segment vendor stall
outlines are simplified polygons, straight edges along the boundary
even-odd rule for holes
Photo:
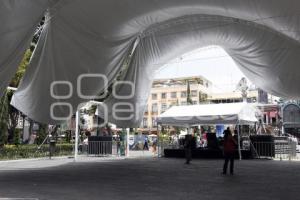
[[[230,103],[226,104],[213,104],[199,105],[177,106],[173,107],[168,110],[158,117],[157,122],[162,125],[168,125],[180,127],[185,127],[189,129],[193,126],[202,125],[210,125],[227,124],[244,125],[249,124],[249,125],[253,124],[258,121],[258,116],[260,116],[260,111],[256,108],[255,104],[241,103]],[[240,135],[240,131],[238,127],[238,146],[239,156],[241,160]]]

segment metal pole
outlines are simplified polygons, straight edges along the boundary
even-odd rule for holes
[[[76,162],[78,158],[78,148],[79,132],[79,111],[77,111],[76,114],[76,121],[75,125],[76,123],[75,134],[75,144],[74,157],[74,161]]]
[[[159,145],[160,147],[159,141],[160,143],[159,136],[159,124],[157,124],[157,148],[156,146],[157,150],[156,148],[157,152],[157,156],[159,159]]]
[[[242,160],[241,150],[240,141],[240,124],[238,120],[238,131],[237,129],[238,133],[238,148],[239,156],[239,160]]]
[[[127,140],[126,145],[126,157],[127,157],[131,156],[129,154],[129,134],[130,130],[128,127],[126,130],[126,142]]]

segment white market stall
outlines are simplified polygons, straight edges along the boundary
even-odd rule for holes
[[[157,118],[157,123],[163,125],[171,125],[173,126],[190,128],[190,127],[198,125],[207,125],[230,124],[242,125],[245,124],[253,124],[258,121],[258,117],[260,112],[256,107],[255,104],[239,103],[230,103],[226,104],[215,104],[197,105],[179,106],[175,106],[171,108],[162,114]],[[240,137],[240,131],[238,128],[238,140],[239,156],[241,160]]]

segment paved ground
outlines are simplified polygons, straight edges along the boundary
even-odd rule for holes
[[[72,162],[54,167],[18,170],[17,167],[10,171],[4,170],[0,170],[0,197],[5,198],[30,198],[63,200],[90,199],[105,199],[109,200],[120,199],[124,200],[141,199],[158,199],[167,200],[182,199],[186,200],[191,199],[226,199],[230,200],[237,199],[250,200],[279,199],[299,199],[300,191],[300,162],[271,161],[263,160],[250,160],[237,162],[236,176],[224,176],[220,174],[222,164],[222,160],[194,160],[191,165],[183,165],[184,160],[179,159],[135,158],[136,159],[108,160],[96,162],[87,162],[83,161],[76,163]],[[21,161],[18,165],[22,165]]]
[[[54,157],[51,159],[47,158],[27,159],[22,160],[18,160],[0,161],[0,174],[1,172],[2,171],[14,171],[35,169],[39,169],[55,167],[68,164],[70,163],[74,163],[74,157]],[[121,160],[125,159],[125,157],[104,157],[88,156],[90,157],[84,156],[79,156],[77,162],[81,163],[98,162],[107,162]]]

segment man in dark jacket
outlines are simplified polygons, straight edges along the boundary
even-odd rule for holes
[[[192,135],[187,135],[186,134],[184,143],[185,155],[186,160],[185,164],[190,164],[190,163],[192,156],[192,145],[193,147],[192,139]]]

